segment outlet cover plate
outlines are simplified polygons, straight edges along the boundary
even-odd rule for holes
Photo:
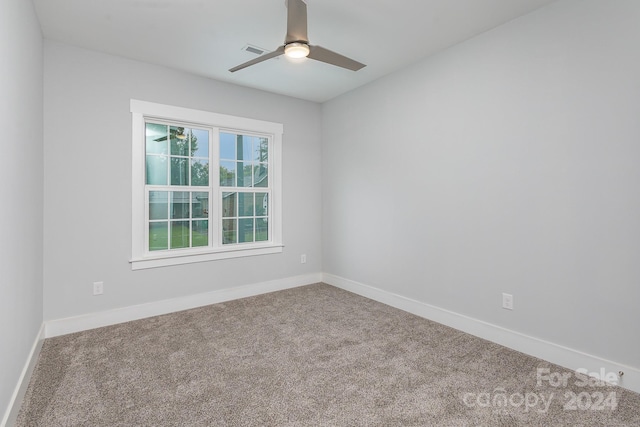
[[[94,282],[93,285],[93,295],[102,295],[103,293],[103,282],[99,281],[101,282]]]
[[[502,306],[504,309],[513,310],[513,295],[511,294],[503,293],[502,296]]]

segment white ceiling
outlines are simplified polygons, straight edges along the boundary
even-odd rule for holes
[[[434,53],[536,9],[555,0],[308,0],[308,30],[311,44],[320,45],[368,65],[364,69],[354,72],[308,59],[295,63],[285,57],[270,60],[231,74],[228,69],[257,56],[242,50],[247,43],[271,51],[283,44],[286,28],[285,0],[33,0],[45,38],[186,71],[198,75],[304,99],[322,102],[404,67]]]

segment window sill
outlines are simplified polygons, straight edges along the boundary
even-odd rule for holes
[[[278,244],[277,245],[225,248],[217,250],[210,250],[196,253],[192,251],[154,254],[142,257],[135,258],[130,260],[132,270],[137,270],[178,265],[227,259],[281,253],[284,245]]]

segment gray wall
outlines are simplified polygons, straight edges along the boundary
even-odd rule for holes
[[[574,349],[636,367],[640,366],[640,341],[636,339],[640,315],[640,79],[640,1],[571,0],[553,4],[323,105],[323,271]],[[501,292],[514,294],[515,311],[501,309]]]
[[[42,70],[43,58],[42,37],[32,3],[24,0],[3,0],[0,5],[0,126],[2,130],[0,180],[0,323],[0,419],[4,413],[39,330],[42,320],[42,292],[43,148],[42,105],[43,99]]]
[[[318,104],[231,85],[160,67],[47,41],[45,45],[45,125],[44,320],[61,318],[300,275],[321,272],[321,225],[320,108]],[[131,255],[131,120],[129,104],[131,98],[275,122],[284,123],[283,150],[283,230],[284,252],[280,254],[133,271],[128,261]],[[93,281],[104,281],[104,296],[92,296]],[[307,264],[300,264],[300,253],[307,253]]]

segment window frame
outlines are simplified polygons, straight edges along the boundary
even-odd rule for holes
[[[241,257],[279,253],[283,251],[282,234],[282,196],[281,165],[283,124],[265,121],[131,99],[130,110],[132,117],[132,255],[130,261],[132,270],[160,267]],[[145,123],[154,120],[172,123],[183,123],[210,130],[209,162],[210,161],[209,187],[184,186],[169,191],[210,192],[209,212],[209,246],[157,251],[148,251],[148,208],[146,176]],[[219,180],[219,136],[221,132],[257,135],[269,137],[269,227],[270,239],[266,241],[245,243],[223,244],[221,238],[222,228],[221,202],[218,198],[222,191]]]

